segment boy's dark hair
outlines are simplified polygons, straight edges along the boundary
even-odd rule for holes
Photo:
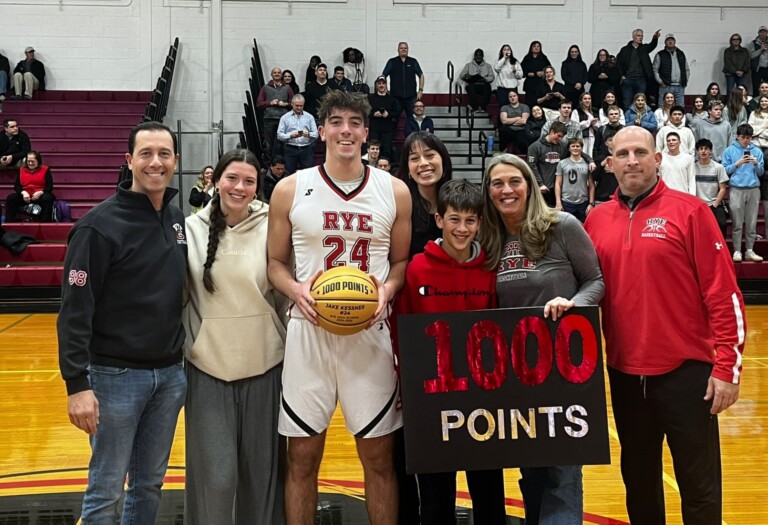
[[[678,133],[676,132],[670,132],[666,135],[665,140],[671,136],[677,137],[679,141],[680,139],[680,137]]]
[[[367,141],[368,147],[374,146],[381,147],[381,141],[378,139],[371,139]]]
[[[14,118],[7,118],[3,120],[3,127],[6,128],[9,126],[10,122],[16,122],[18,126],[18,121]]]
[[[567,132],[567,128],[566,125],[558,120],[556,120],[552,122],[549,132],[550,134],[555,133],[562,133],[564,136]]]
[[[559,103],[558,104],[558,108],[560,108],[564,105],[567,104],[572,106],[573,108],[573,104],[570,100],[566,99],[561,99]]]
[[[567,141],[569,147],[573,144],[578,144],[582,146],[583,148],[584,143],[583,139],[580,137],[573,137]]]
[[[135,142],[137,134],[141,131],[165,131],[172,137],[173,145],[173,152],[175,156],[177,153],[177,136],[172,132],[168,126],[156,121],[149,121],[147,122],[142,122],[131,129],[128,140],[128,153],[133,154],[134,152]]]
[[[334,69],[334,73],[338,72],[339,71],[344,71],[344,68],[341,66],[336,66]]]
[[[378,161],[385,161],[390,162],[390,166],[391,164],[391,159],[388,157],[383,155],[378,158]]]
[[[618,128],[613,128],[606,126],[603,136],[603,140],[604,142],[612,138],[624,127],[622,126]]]
[[[361,93],[349,93],[339,90],[329,91],[322,99],[318,111],[318,119],[324,123],[334,110],[347,110],[362,116],[365,127],[369,126],[369,115],[371,108],[366,95]]]
[[[447,182],[441,187],[438,194],[437,207],[437,212],[442,218],[450,207],[457,211],[472,212],[481,218],[483,207],[483,199],[482,192],[479,186],[463,179],[455,179]]]
[[[286,162],[284,157],[280,155],[274,155],[271,161],[271,166],[275,166],[279,164],[281,164],[285,165]]]
[[[697,150],[703,147],[707,148],[711,150],[713,149],[713,144],[710,140],[706,138],[703,138],[696,141],[695,145],[695,149]]]
[[[739,125],[736,132],[737,136],[747,136],[751,137],[754,135],[754,131],[752,126],[746,123]]]
[[[675,112],[679,112],[683,114],[684,115],[685,114],[685,110],[682,106],[678,105],[675,105],[671,107],[670,111],[670,115]]]

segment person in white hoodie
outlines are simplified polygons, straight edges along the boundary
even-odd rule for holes
[[[514,56],[512,48],[509,44],[505,44],[500,48],[498,59],[493,68],[496,73],[496,96],[498,104],[500,108],[508,103],[508,95],[510,91],[518,92],[523,76],[523,72],[521,64]]]
[[[678,134],[680,141],[680,149],[685,152],[694,156],[696,139],[692,130],[685,125],[685,112],[683,106],[673,106],[670,111],[670,117],[669,124],[662,126],[659,130],[656,136],[656,147],[658,151],[663,152],[667,151],[666,138],[670,132],[674,132]]]
[[[694,158],[691,154],[681,151],[680,144],[680,136],[675,132],[669,132],[666,138],[667,146],[666,151],[662,152],[662,160],[659,170],[659,175],[669,188],[691,194],[696,196],[696,181],[694,167]]]
[[[183,317],[187,338],[184,348],[188,385],[186,405],[186,461],[185,524],[245,525],[251,523],[281,524],[285,523],[282,468],[285,446],[277,431],[285,334],[283,320],[278,312],[284,312],[285,300],[272,286],[267,277],[267,222],[269,206],[255,200],[259,177],[258,160],[248,150],[233,150],[222,156],[213,173],[216,192],[210,203],[198,213],[186,219],[189,252],[187,280],[188,298]]]

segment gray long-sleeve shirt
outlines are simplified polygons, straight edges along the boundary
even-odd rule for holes
[[[558,212],[559,222],[553,226],[552,238],[549,249],[543,258],[535,262],[528,260],[522,252],[518,235],[508,235],[497,275],[497,294],[499,306],[504,308],[542,306],[557,296],[573,300],[577,306],[598,305],[604,294],[604,283],[595,248],[578,219],[566,213]]]

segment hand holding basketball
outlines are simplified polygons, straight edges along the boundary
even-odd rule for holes
[[[316,326],[318,326],[317,315],[315,308],[315,300],[311,294],[311,290],[318,277],[324,273],[320,270],[304,282],[294,284],[294,294],[290,298],[299,309],[304,318]]]

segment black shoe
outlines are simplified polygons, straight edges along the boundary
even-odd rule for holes
[[[23,100],[32,100],[32,96],[28,95],[25,94],[23,98],[25,99]]]
[[[11,95],[10,98],[10,100],[19,100],[19,97],[16,95]]]

